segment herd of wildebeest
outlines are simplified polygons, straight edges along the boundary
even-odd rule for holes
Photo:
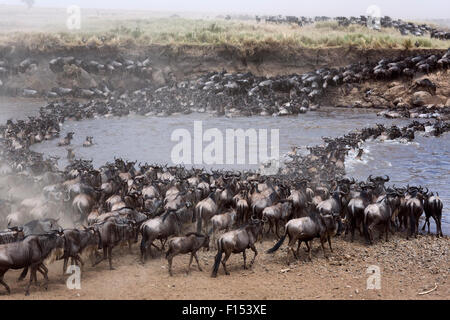
[[[302,26],[313,24],[318,22],[337,21],[339,26],[349,27],[351,25],[369,26],[370,27],[377,30],[381,30],[381,28],[393,28],[399,31],[403,35],[424,36],[425,34],[429,34],[431,38],[446,40],[450,40],[450,32],[425,24],[418,24],[411,22],[407,22],[400,19],[393,19],[388,16],[379,17],[362,15],[359,17],[345,17],[341,16],[337,17],[317,16],[313,18],[302,16],[286,16],[279,15],[275,16],[256,16],[255,18],[258,23],[262,22],[280,24],[291,24]]]
[[[37,271],[43,275],[46,289],[48,281],[47,265],[55,259],[63,259],[63,273],[70,262],[83,266],[82,252],[90,252],[93,266],[107,260],[112,270],[112,249],[120,244],[131,246],[140,240],[140,257],[143,262],[156,251],[165,253],[169,266],[168,271],[172,276],[172,259],[179,254],[190,254],[189,269],[194,257],[201,271],[197,251],[213,246],[217,251],[211,276],[217,276],[221,262],[227,275],[226,262],[232,253],[242,253],[246,269],[246,248],[254,252],[250,265],[254,262],[258,252],[258,240],[269,235],[278,239],[267,253],[274,253],[288,237],[287,262],[300,256],[299,247],[303,241],[312,259],[312,240],[319,237],[324,256],[326,242],[332,252],[332,237],[342,235],[354,240],[356,231],[369,245],[375,242],[376,231],[388,241],[388,233],[403,232],[406,238],[418,236],[420,216],[426,215],[422,230],[434,219],[437,236],[443,236],[441,221],[443,204],[437,192],[425,186],[388,186],[389,176],[369,176],[363,182],[345,176],[345,159],[353,149],[360,159],[364,151],[362,143],[369,139],[413,141],[418,131],[438,138],[450,130],[449,121],[413,121],[405,127],[379,125],[354,131],[337,138],[323,138],[323,144],[308,148],[309,154],[299,153],[295,147],[276,174],[266,175],[258,171],[241,171],[213,170],[133,162],[117,158],[95,169],[90,161],[76,158],[70,147],[74,132],[60,138],[61,127],[66,120],[79,120],[110,115],[121,116],[130,114],[166,116],[177,113],[188,113],[202,108],[220,115],[233,112],[237,115],[288,115],[302,113],[314,107],[330,86],[344,86],[369,80],[390,81],[400,78],[413,79],[417,74],[445,70],[450,66],[450,49],[445,53],[413,56],[352,64],[342,68],[324,68],[306,73],[271,77],[258,77],[248,73],[211,72],[195,80],[177,81],[173,78],[166,79],[166,85],[156,86],[145,81],[152,72],[152,59],[130,60],[122,57],[103,61],[87,61],[73,57],[56,57],[50,61],[49,68],[55,74],[79,68],[84,72],[109,76],[129,73],[143,80],[143,88],[133,91],[115,87],[106,81],[93,88],[55,88],[44,93],[25,87],[19,95],[50,98],[50,102],[39,110],[39,115],[23,120],[10,120],[0,127],[0,226],[7,229],[0,232],[0,283],[10,292],[3,275],[10,269],[23,269],[19,279],[23,279],[30,271],[30,280],[26,288],[27,295],[33,280],[37,283]],[[17,73],[28,73],[37,67],[39,60],[28,58],[16,64],[2,59],[0,64],[0,94],[15,94],[8,87],[8,76]],[[58,158],[45,157],[29,148],[36,143],[59,138],[58,146],[68,148],[69,165],[62,170],[57,166]],[[424,80],[414,83],[424,90],[436,93],[436,85],[430,81]],[[82,147],[89,147],[96,143],[94,137],[88,136]]]
[[[411,81],[415,78],[435,72],[448,70],[450,63],[450,49],[440,54],[425,54],[356,63],[337,68],[323,68],[302,74],[294,74],[269,77],[256,76],[249,72],[245,73],[210,72],[196,79],[177,81],[172,74],[166,74],[165,85],[156,84],[148,80],[153,71],[151,59],[133,60],[122,57],[101,61],[79,59],[72,56],[56,57],[49,62],[49,69],[57,75],[70,66],[91,74],[100,75],[107,79],[116,75],[123,78],[127,75],[142,79],[141,88],[134,90],[117,87],[107,80],[99,82],[96,87],[88,88],[75,87],[71,88],[57,87],[47,91],[40,91],[29,88],[13,88],[8,86],[8,78],[11,74],[28,72],[37,68],[38,61],[28,57],[16,65],[11,62],[0,61],[0,79],[4,78],[4,85],[0,87],[0,93],[8,96],[43,97],[50,99],[56,109],[61,104],[72,104],[73,108],[72,117],[82,119],[89,110],[96,114],[105,115],[122,116],[130,114],[166,116],[176,113],[189,113],[195,111],[210,111],[220,115],[242,116],[259,115],[271,115],[280,116],[293,115],[313,110],[327,98],[328,88],[337,87],[345,91],[350,87],[369,81],[389,82],[395,80]],[[393,100],[396,109],[409,110],[413,107],[421,108],[418,112],[414,112],[419,118],[428,117],[439,118],[442,113],[449,113],[448,105],[436,110],[423,105],[409,105],[405,103],[398,104]],[[414,90],[425,91],[436,95],[436,84],[424,77],[414,80]],[[81,103],[86,100],[80,108],[88,110],[82,116],[74,106]],[[364,93],[370,98],[371,91]]]
[[[227,275],[226,262],[232,253],[242,253],[246,268],[246,248],[254,251],[253,263],[257,254],[257,239],[270,232],[281,238],[269,252],[277,250],[287,236],[289,240],[288,263],[291,250],[296,258],[301,242],[305,242],[311,259],[311,240],[319,238],[323,249],[327,240],[331,250],[331,238],[337,234],[350,233],[352,242],[356,229],[371,245],[377,229],[388,239],[388,232],[405,230],[406,237],[417,236],[419,229],[419,219],[425,212],[429,232],[430,218],[434,219],[438,236],[442,236],[441,222],[442,202],[437,194],[422,186],[387,186],[390,177],[368,177],[365,182],[345,177],[345,157],[352,148],[358,150],[361,157],[361,143],[370,138],[412,140],[418,130],[438,136],[450,130],[450,124],[441,122],[413,122],[405,127],[379,125],[351,132],[343,137],[324,138],[324,145],[309,147],[309,155],[299,155],[295,148],[289,153],[290,160],[274,175],[268,176],[252,171],[237,172],[221,170],[209,172],[203,169],[177,166],[138,164],[117,158],[95,170],[89,160],[74,159],[63,171],[59,170],[54,158],[44,159],[42,154],[30,150],[29,146],[45,139],[56,139],[59,135],[60,125],[73,111],[72,106],[61,106],[57,109],[42,107],[38,117],[30,117],[26,120],[9,121],[2,128],[1,183],[7,190],[6,199],[2,200],[1,217],[8,228],[0,234],[0,282],[10,291],[2,276],[10,269],[23,269],[20,279],[24,278],[30,268],[30,280],[26,289],[27,295],[38,270],[48,282],[48,270],[44,262],[50,255],[64,260],[64,273],[70,257],[72,263],[84,265],[80,255],[87,248],[95,253],[95,265],[107,259],[112,270],[112,249],[120,243],[126,243],[130,246],[140,239],[140,256],[143,263],[149,255],[168,247],[166,252],[170,275],[173,256],[182,253],[188,253],[198,261],[197,252],[202,247],[209,248],[211,242],[217,249],[212,275],[216,277],[221,261]],[[41,194],[29,198],[17,196],[21,188],[31,185],[42,190]],[[59,146],[69,146],[74,133],[70,133],[58,142]],[[64,229],[58,223],[59,219],[73,222],[75,227]],[[85,147],[92,145],[92,138],[88,137]],[[98,255],[97,250],[103,250],[103,256]]]

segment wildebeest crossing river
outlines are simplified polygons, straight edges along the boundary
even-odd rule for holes
[[[176,142],[171,141],[171,134],[175,129],[184,128],[192,133],[194,121],[202,121],[204,130],[211,128],[216,128],[223,132],[227,129],[243,129],[254,128],[279,129],[279,150],[281,158],[294,146],[302,146],[300,152],[306,152],[306,147],[322,143],[321,137],[334,137],[342,135],[354,129],[372,126],[377,123],[404,126],[409,120],[379,118],[372,112],[361,110],[323,108],[297,117],[266,117],[254,116],[250,118],[242,117],[234,118],[216,117],[205,114],[176,115],[168,117],[148,117],[132,115],[119,118],[101,118],[78,121],[66,121],[61,129],[61,136],[65,136],[69,131],[75,133],[70,147],[74,150],[75,158],[92,159],[94,167],[98,167],[116,157],[144,163],[171,163],[171,151]],[[364,152],[360,160],[355,160],[356,154],[349,153],[346,160],[347,175],[364,181],[369,174],[378,175],[388,174],[391,178],[390,182],[399,186],[408,184],[427,185],[438,192],[444,204],[442,226],[444,233],[450,232],[450,188],[447,177],[450,173],[450,145],[445,136],[439,139],[435,139],[419,133],[413,142],[383,141],[369,141],[364,144]],[[56,139],[33,145],[32,150],[42,152],[47,156],[57,156],[61,158],[59,164],[61,168],[68,164],[66,148],[58,147]],[[259,165],[235,165],[205,165],[206,168],[247,169],[257,169]],[[81,146],[87,136],[94,136],[94,145],[88,149]]]

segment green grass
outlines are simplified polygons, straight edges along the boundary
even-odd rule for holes
[[[410,49],[417,45],[421,48],[428,48],[445,49],[449,47],[449,42],[429,38],[429,36],[420,37],[408,36],[401,36],[397,30],[391,29],[384,29],[380,31],[370,30],[364,26],[353,25],[346,27],[339,26],[334,21],[318,23],[300,28],[294,25],[280,25],[242,21],[233,21],[202,19],[189,19],[176,17],[172,18],[133,19],[126,20],[108,19],[88,19],[83,24],[82,30],[70,32],[55,28],[54,31],[38,32],[16,32],[0,33],[0,44],[13,45],[20,44],[32,50],[49,50],[56,47],[97,46],[122,46],[127,45],[144,46],[154,44],[165,45],[232,46],[242,49],[269,48],[320,48],[353,47],[361,49],[378,49],[387,48]]]

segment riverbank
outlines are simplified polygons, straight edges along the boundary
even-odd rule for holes
[[[198,300],[223,299],[360,299],[376,300],[381,299],[449,299],[450,285],[448,277],[450,272],[449,243],[448,237],[438,239],[434,236],[422,235],[413,240],[405,240],[403,233],[390,236],[389,242],[379,240],[372,246],[366,246],[361,238],[357,238],[353,244],[338,237],[332,239],[333,254],[326,245],[326,253],[330,256],[328,260],[324,258],[318,239],[313,242],[312,262],[307,261],[307,254],[304,250],[305,246],[300,249],[300,261],[295,262],[291,255],[291,265],[287,267],[285,245],[273,255],[264,252],[274,244],[275,240],[266,240],[256,245],[259,253],[252,269],[246,270],[242,269],[242,255],[238,254],[230,256],[228,264],[231,276],[225,276],[221,267],[217,279],[210,278],[215,251],[199,252],[199,259],[204,272],[199,272],[194,262],[189,276],[185,274],[189,259],[188,255],[175,257],[173,263],[174,277],[169,277],[167,269],[167,261],[162,257],[149,258],[145,265],[140,264],[138,257],[138,247],[134,245],[132,254],[126,248],[114,250],[114,262],[116,270],[110,271],[106,262],[94,267],[87,263],[81,280],[81,290],[68,290],[65,284],[68,276],[62,276],[62,264],[58,262],[49,266],[50,282],[48,292],[41,288],[32,288],[30,297],[23,296],[25,282],[19,285],[15,283],[20,271],[9,271],[5,277],[6,282],[13,284],[11,296],[0,294],[1,299],[190,299]],[[380,267],[381,289],[366,290],[368,276],[367,268],[372,265]],[[247,253],[248,258],[253,257],[252,252]]]

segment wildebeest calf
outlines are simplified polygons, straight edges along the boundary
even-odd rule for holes
[[[177,237],[171,238],[168,242],[168,250],[166,253],[166,258],[168,261],[169,269],[169,273],[171,277],[173,275],[172,270],[172,261],[175,256],[179,254],[184,254],[191,253],[187,274],[191,273],[190,272],[190,268],[193,258],[195,258],[198,266],[199,270],[202,271],[197,257],[196,252],[202,247],[209,249],[209,236],[193,232],[189,233],[182,237]]]
[[[91,227],[84,230],[72,229],[68,229],[64,230],[65,243],[63,256],[64,260],[63,269],[63,275],[66,271],[69,258],[71,258],[72,262],[79,262],[83,266],[84,264],[80,256],[85,248],[89,246],[97,246],[99,242],[99,238],[98,231],[94,231],[94,227]]]

